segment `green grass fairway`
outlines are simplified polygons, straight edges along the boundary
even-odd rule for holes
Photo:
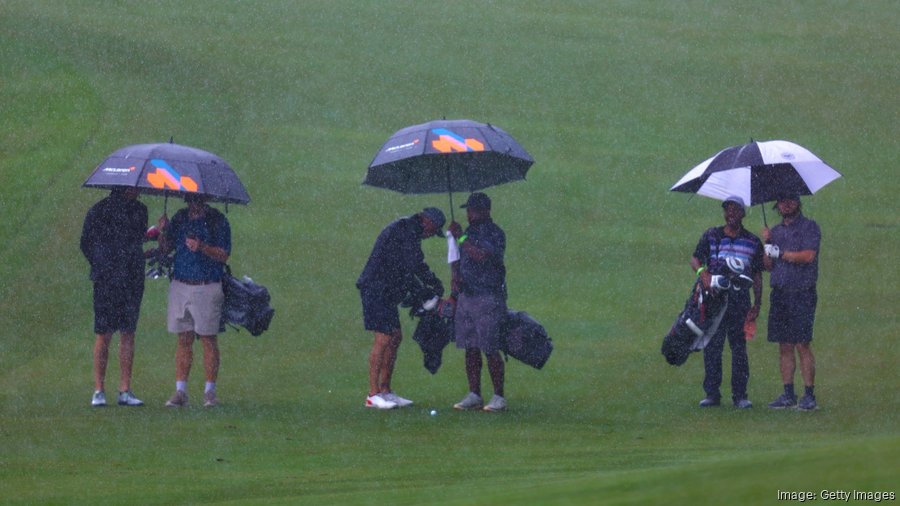
[[[747,2],[663,1],[543,2],[157,1],[147,2],[3,0],[0,10],[0,501],[4,504],[679,504],[775,504],[780,492],[813,492],[820,504],[838,491],[897,494],[900,455],[898,205],[900,4],[894,1]],[[456,413],[450,407],[466,393],[462,353],[448,347],[439,373],[427,373],[407,318],[393,386],[417,404],[403,411],[375,412],[363,409],[371,336],[363,330],[356,281],[378,232],[391,220],[434,204],[449,212],[447,195],[407,196],[361,185],[368,164],[384,141],[401,127],[443,117],[496,123],[516,138],[536,159],[526,181],[486,190],[495,202],[494,217],[507,233],[509,307],[527,311],[546,326],[557,348],[543,371],[512,361],[507,366],[508,414]],[[165,329],[166,282],[148,280],[139,328],[133,389],[147,407],[91,409],[92,290],[78,244],[84,212],[105,193],[80,186],[104,156],[125,145],[168,140],[218,153],[235,168],[253,199],[248,206],[229,206],[234,246],[230,265],[271,289],[276,315],[269,332],[258,338],[230,331],[221,336],[220,408],[199,408],[203,379],[199,345],[189,388],[193,406],[176,412],[162,407],[174,387],[175,338]],[[766,341],[764,304],[759,334],[750,344],[752,410],[698,409],[703,371],[700,355],[678,368],[666,364],[658,349],[694,278],[687,263],[702,231],[723,221],[719,202],[666,191],[687,171],[719,150],[751,140],[787,139],[808,147],[845,176],[802,203],[823,230],[816,337],[818,412],[772,411],[764,406],[781,392],[776,346]],[[425,241],[427,261],[448,282],[443,240]],[[119,375],[116,344],[112,350],[106,390],[112,397]],[[744,222],[756,234],[763,227],[762,207],[755,207]],[[145,196],[152,221],[163,212],[163,199]],[[455,216],[464,223],[463,194],[454,194]],[[169,199],[169,215],[183,203]]]

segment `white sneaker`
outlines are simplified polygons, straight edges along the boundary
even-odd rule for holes
[[[507,410],[507,404],[505,398],[501,396],[494,395],[488,404],[484,406],[483,410],[489,412],[501,412]]]
[[[94,407],[103,407],[107,405],[104,391],[99,391],[95,391],[92,397],[91,406]]]
[[[387,401],[395,403],[399,407],[401,408],[413,405],[413,401],[408,399],[403,398],[396,394],[392,392],[378,394]]]
[[[124,392],[120,392],[118,396],[118,404],[124,406],[143,406],[144,404],[140,399],[136,398],[130,390]]]
[[[365,405],[367,408],[386,409],[393,409],[397,407],[397,403],[385,399],[379,394],[375,394],[377,395],[367,396]]]
[[[481,396],[470,391],[464,398],[463,400],[453,405],[454,409],[461,410],[478,410],[482,409],[483,405],[483,401]]]

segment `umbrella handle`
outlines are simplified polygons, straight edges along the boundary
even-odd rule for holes
[[[451,223],[455,221],[454,216],[453,207],[452,192],[448,192],[450,209],[451,219]]]
[[[764,227],[768,228],[765,210],[765,202],[761,203],[760,204],[762,210],[762,214],[764,222]]]
[[[451,219],[451,223],[455,221],[452,197],[452,192],[451,175],[450,164],[449,159],[445,158],[445,165],[447,177],[448,187],[448,192],[450,208]]]

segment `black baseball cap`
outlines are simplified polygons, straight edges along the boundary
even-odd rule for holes
[[[437,235],[443,235],[442,230],[441,230],[444,225],[446,221],[444,213],[438,208],[434,207],[428,207],[421,210],[420,214],[430,219],[438,228]]]
[[[482,209],[491,210],[491,201],[489,197],[485,194],[481,192],[475,192],[470,194],[467,200],[464,204],[459,207],[466,208],[470,207],[474,209]]]

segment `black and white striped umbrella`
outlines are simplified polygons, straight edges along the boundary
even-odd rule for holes
[[[776,200],[785,195],[811,195],[842,175],[804,147],[785,140],[773,140],[730,147],[699,164],[681,178],[669,191],[694,193],[723,201],[730,196],[740,196],[748,206]]]

